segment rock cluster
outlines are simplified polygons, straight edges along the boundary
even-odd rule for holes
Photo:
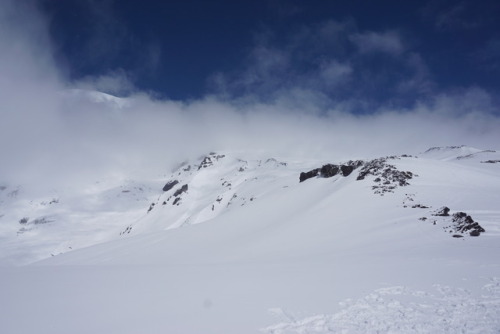
[[[188,190],[188,186],[189,185],[185,184],[183,186],[175,191],[173,195],[175,197],[177,197]]]
[[[455,230],[462,233],[469,232],[470,236],[479,236],[481,232],[485,232],[485,229],[472,219],[470,215],[468,215],[464,212],[457,212],[452,215],[452,220],[454,224]]]
[[[319,176],[322,177],[331,177],[337,175],[348,176],[356,169],[362,166],[356,180],[364,180],[368,175],[375,176],[374,182],[377,184],[371,187],[374,193],[382,195],[387,192],[392,192],[398,186],[405,186],[409,185],[408,180],[412,179],[416,175],[409,171],[400,171],[395,166],[388,163],[388,159],[401,159],[397,156],[392,156],[388,157],[380,158],[366,162],[361,160],[350,161],[345,164],[338,165],[330,164],[325,165],[320,168],[313,169],[307,172],[302,172],[299,177],[299,181],[302,182],[310,178]],[[408,157],[410,156],[404,155],[400,157]]]
[[[372,187],[374,193],[382,195],[387,192],[392,192],[398,186],[405,186],[409,185],[408,180],[412,179],[415,175],[409,171],[400,171],[395,166],[388,163],[387,159],[398,159],[398,157],[389,157],[385,158],[378,158],[365,163],[356,180],[363,180],[367,175],[377,176],[373,181],[377,184]]]
[[[444,217],[445,216],[449,216],[449,213],[450,209],[448,207],[444,206],[434,212],[432,215],[435,216],[440,216]]]
[[[471,216],[464,212],[456,212],[451,215],[451,223],[450,221],[450,209],[446,206],[444,206],[430,214],[433,216],[438,217],[447,217],[440,219],[441,223],[447,223],[447,225],[441,227],[445,230],[450,233],[456,233],[452,235],[455,238],[461,238],[464,236],[461,234],[468,232],[470,236],[477,237],[483,232],[485,232],[485,230],[479,223],[474,221]],[[423,217],[418,220],[426,221],[427,217]],[[434,226],[438,221],[436,220],[432,220]]]
[[[214,159],[216,161],[220,159],[225,157],[225,155],[218,155],[214,152],[211,152],[209,155],[204,157],[198,168],[198,170],[203,169],[201,168],[206,168],[213,165],[214,161],[213,163]]]
[[[328,164],[324,165],[320,168],[317,168],[307,172],[302,172],[299,177],[299,181],[302,182],[310,178],[318,176],[326,178],[332,177],[336,175],[341,175],[345,177],[350,175],[355,169],[363,165],[363,161],[358,160],[356,161],[350,161],[345,164],[338,165],[332,164]]]

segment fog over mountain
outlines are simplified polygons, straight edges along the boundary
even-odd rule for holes
[[[75,82],[67,79],[64,63],[57,63],[53,57],[55,47],[48,34],[49,18],[43,16],[34,2],[3,1],[0,9],[3,26],[0,36],[1,54],[0,63],[2,75],[0,79],[1,126],[2,180],[18,178],[24,182],[40,182],[42,178],[49,183],[64,177],[64,182],[76,182],[97,173],[145,170],[168,167],[180,160],[218,149],[235,150],[269,151],[270,155],[305,157],[372,157],[391,152],[418,152],[431,146],[463,144],[479,147],[490,147],[500,139],[498,109],[491,94],[479,87],[465,87],[455,91],[430,93],[427,97],[405,108],[393,108],[390,103],[376,107],[368,113],[357,113],[355,105],[363,104],[363,92],[352,90],[353,99],[326,101],[323,93],[319,94],[299,83],[299,78],[283,89],[273,88],[272,99],[262,99],[253,93],[236,97],[215,93],[198,99],[182,101],[159,99],[154,95],[131,88],[128,96],[113,100],[95,98],[94,92],[104,88],[134,87],[133,82],[123,73],[91,77]],[[307,81],[312,88],[327,75],[342,75],[330,68],[309,76]],[[263,64],[272,59],[262,55],[242,72],[241,78],[254,70],[261,74]],[[359,43],[368,38],[360,35],[354,40]],[[341,89],[342,84],[331,91]],[[279,76],[268,80],[279,80]]]

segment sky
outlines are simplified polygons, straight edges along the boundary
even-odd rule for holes
[[[362,99],[369,103],[366,107],[358,106],[356,111],[367,112],[383,104],[406,107],[435,93],[479,87],[489,92],[498,92],[500,68],[500,4],[496,1],[386,1],[322,1],[272,0],[212,1],[194,0],[180,1],[44,0],[39,7],[49,19],[49,33],[55,47],[54,54],[69,79],[75,81],[109,75],[131,82],[120,86],[102,87],[110,93],[127,94],[132,89],[146,90],[174,100],[196,99],[208,94],[227,93],[231,98],[252,94],[271,101],[283,89],[313,90],[331,100]]]
[[[2,0],[0,6],[0,151],[2,158],[0,180],[22,179],[26,182],[40,182],[41,175],[46,179],[88,180],[100,173],[122,175],[125,170],[146,171],[155,166],[161,170],[185,158],[213,150],[265,151],[269,154],[335,160],[367,157],[379,154],[414,153],[432,146],[466,144],[485,149],[500,149],[500,22],[500,4],[496,1],[300,1],[284,0],[224,1]],[[101,92],[122,98],[116,99],[91,92]]]

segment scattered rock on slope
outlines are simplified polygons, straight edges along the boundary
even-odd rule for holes
[[[186,184],[184,184],[181,188],[177,189],[174,194],[174,197],[177,197],[188,190],[188,185]]]
[[[203,160],[200,164],[198,168],[198,170],[203,169],[201,168],[206,168],[213,165],[215,159],[215,161],[217,161],[225,157],[225,155],[218,155],[214,152],[212,152],[207,156],[205,156]]]
[[[398,186],[408,186],[409,184],[408,180],[412,179],[415,175],[409,171],[400,171],[393,165],[387,163],[387,159],[399,159],[399,157],[393,156],[390,157],[374,159],[366,163],[360,171],[357,180],[364,180],[369,175],[375,176],[374,182],[377,184],[371,187],[373,188],[375,194],[382,195],[387,192],[392,192]],[[406,155],[401,157],[407,157]]]
[[[179,183],[179,181],[175,180],[171,181],[170,181],[163,187],[163,191],[166,192],[173,188],[173,187]]]
[[[432,214],[434,216],[449,216],[449,213],[450,209],[448,207],[444,206],[443,206]]]
[[[470,231],[469,234],[472,236],[479,236],[481,232],[485,232],[485,229],[472,219],[472,217],[464,212],[458,212],[453,214],[452,219],[454,223],[455,229],[458,232],[462,232],[462,233]]]
[[[338,165],[332,164],[328,164],[324,165],[320,168],[317,168],[307,172],[302,172],[299,177],[299,181],[302,182],[310,178],[318,176],[326,178],[332,177],[336,175],[341,175],[345,177],[350,175],[353,170],[363,165],[363,161],[358,160],[356,161],[350,161],[345,164]]]

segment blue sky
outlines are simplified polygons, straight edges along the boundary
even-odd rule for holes
[[[179,100],[196,99],[209,94],[233,98],[249,96],[265,101],[274,101],[285,92],[296,91],[314,94],[327,105],[349,100],[354,111],[368,112],[381,106],[408,107],[442,93],[457,92],[473,88],[482,89],[496,99],[500,85],[500,3],[496,1],[321,1],[263,0],[241,1],[178,1],[44,0],[42,10],[49,19],[49,30],[57,63],[71,82],[99,82],[99,78],[115,78],[101,84],[103,90],[123,96],[135,90],[149,91],[159,97]]]

